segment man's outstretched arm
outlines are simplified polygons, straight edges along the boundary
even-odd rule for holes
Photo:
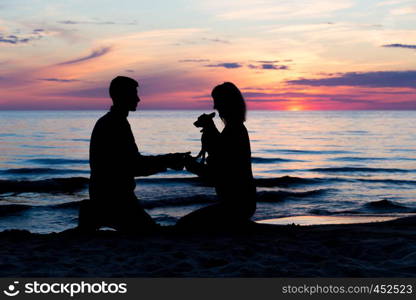
[[[185,158],[190,153],[173,153],[169,154],[150,156],[146,156],[139,154],[136,161],[134,176],[147,176],[162,172],[165,172],[168,168],[176,170],[181,170],[184,168],[184,164]]]

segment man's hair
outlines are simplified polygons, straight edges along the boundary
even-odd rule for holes
[[[112,80],[110,84],[109,91],[110,96],[114,102],[124,98],[124,96],[126,92],[129,88],[137,88],[139,83],[135,80],[131,78],[123,76],[117,76]]]

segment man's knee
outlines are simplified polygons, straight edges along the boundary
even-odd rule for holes
[[[113,228],[119,231],[147,231],[157,229],[158,226],[146,211],[141,207],[139,203],[126,203],[123,205],[112,206],[102,205],[103,206],[97,205],[95,201],[85,200],[80,204],[79,219],[79,228],[86,231],[97,230],[102,226]]]
[[[93,201],[89,200],[85,200],[80,203],[79,214],[78,223],[78,227],[83,230],[95,230],[99,229],[99,228],[96,211]]]

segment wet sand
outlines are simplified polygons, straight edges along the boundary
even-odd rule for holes
[[[297,216],[277,218],[258,221],[258,223],[262,224],[285,225],[289,225],[293,224],[298,225],[320,225],[343,224],[356,224],[378,222],[382,222],[394,220],[400,218],[397,216],[390,216],[368,215],[361,215],[339,216],[324,216],[308,215],[306,216]],[[408,214],[404,216],[409,216]]]
[[[326,225],[308,226],[256,224],[245,229],[244,233],[240,232],[212,233],[178,233],[167,227],[163,233],[143,235],[128,235],[110,231],[103,231],[92,234],[82,234],[74,230],[44,235],[15,230],[0,232],[0,276],[5,277],[196,277],[416,277],[416,216],[391,221],[360,224]]]

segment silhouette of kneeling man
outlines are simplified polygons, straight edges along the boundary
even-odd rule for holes
[[[93,130],[90,143],[90,164],[91,172],[89,190],[90,200],[82,203],[79,216],[79,229],[89,231],[97,230],[103,226],[110,227],[120,231],[131,232],[143,232],[155,230],[158,226],[142,207],[134,192],[136,185],[134,176],[146,176],[165,171],[169,168],[182,171],[187,153],[180,153],[152,156],[145,156],[140,154],[136,145],[134,137],[127,118],[129,111],[135,111],[140,99],[137,94],[138,82],[130,78],[119,76],[111,81],[109,91],[113,104],[109,112],[98,120]]]

